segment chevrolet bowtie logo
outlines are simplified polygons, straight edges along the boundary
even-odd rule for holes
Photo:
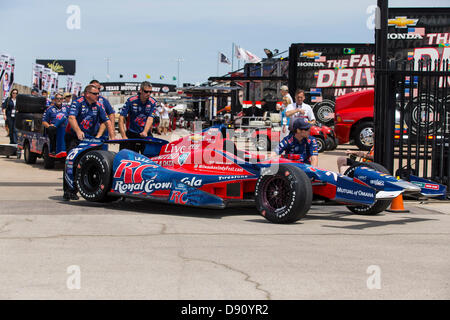
[[[417,23],[419,19],[408,19],[407,17],[401,16],[403,17],[395,17],[395,19],[389,19],[388,21],[388,25],[390,26],[395,25],[396,28],[405,28],[408,26],[415,26]]]
[[[321,56],[321,52],[316,52],[312,50],[308,50],[310,51],[302,52],[300,56],[301,57],[313,58],[316,57]]]

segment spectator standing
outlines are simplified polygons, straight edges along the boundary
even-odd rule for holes
[[[17,142],[17,135],[15,127],[16,100],[18,94],[18,90],[14,88],[11,92],[9,97],[3,102],[2,107],[3,116],[5,120],[5,127],[7,124],[9,132],[10,144],[16,144]]]
[[[167,135],[170,122],[170,115],[169,117],[170,110],[165,104],[161,103],[160,107],[158,109],[160,116],[160,126],[162,129],[162,133],[163,135]]]
[[[303,118],[308,120],[311,124],[315,124],[316,120],[312,109],[310,105],[303,103],[305,96],[304,90],[298,88],[295,95],[296,99],[296,102],[290,105],[286,109],[286,115],[289,119],[289,129],[292,130],[292,126],[294,122],[297,118]]]

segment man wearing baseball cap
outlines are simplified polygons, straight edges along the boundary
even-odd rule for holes
[[[279,145],[272,154],[272,156],[279,155],[285,153],[285,155],[290,155],[294,154],[299,155],[299,160],[305,164],[309,164],[313,166],[318,166],[318,148],[317,143],[314,137],[310,136],[310,130],[311,124],[304,118],[297,118],[294,122],[292,127],[293,129],[291,133],[281,141]]]

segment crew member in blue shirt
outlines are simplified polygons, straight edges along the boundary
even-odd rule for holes
[[[47,133],[50,140],[50,152],[56,155],[56,157],[62,157],[66,155],[65,136],[65,130],[67,126],[68,120],[68,107],[62,105],[63,97],[59,92],[54,96],[53,104],[46,109],[43,116],[42,125],[47,129]]]
[[[311,124],[304,118],[298,118],[293,122],[292,132],[280,142],[279,146],[276,148],[272,154],[272,156],[280,155],[284,153],[287,155],[295,154],[299,155],[299,160],[304,163],[314,166],[318,166],[318,148],[317,143],[314,137],[310,136],[310,130]]]
[[[69,122],[72,130],[66,134],[66,143],[68,146],[69,150],[76,146],[85,138],[101,138],[106,126],[108,130],[110,137],[114,137],[113,127],[102,105],[98,103],[99,90],[93,85],[87,85],[84,91],[84,95],[73,102],[69,112]],[[64,191],[64,200],[77,200],[78,198],[76,189],[70,189],[64,177],[63,189]]]
[[[119,120],[119,131],[123,139],[142,139],[152,135],[151,130],[157,106],[157,101],[149,95],[152,93],[152,87],[150,83],[145,81],[140,84],[140,91],[138,95],[129,98],[121,110]],[[129,119],[129,127],[125,132],[125,124],[127,116]],[[136,150],[131,143],[126,145],[128,149]]]
[[[99,90],[93,85],[88,85],[84,91],[84,96],[80,97],[73,102],[69,111],[69,122],[72,130],[71,134],[76,138],[78,143],[86,138],[97,138],[101,137],[106,127],[110,135],[114,140],[114,131],[110,121],[102,105],[98,102]]]
[[[107,99],[101,95],[99,95],[98,102],[104,107],[105,111],[113,126],[113,129],[115,126],[115,111],[108,100],[109,99]],[[89,84],[96,86],[96,87],[100,92],[102,87],[100,82],[97,80],[91,80]],[[107,131],[102,135],[106,138],[108,138],[108,133]]]

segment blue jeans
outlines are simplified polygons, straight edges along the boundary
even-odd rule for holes
[[[16,144],[17,142],[17,134],[15,126],[15,117],[8,117],[7,119],[7,123],[9,130],[10,145],[11,144]]]

